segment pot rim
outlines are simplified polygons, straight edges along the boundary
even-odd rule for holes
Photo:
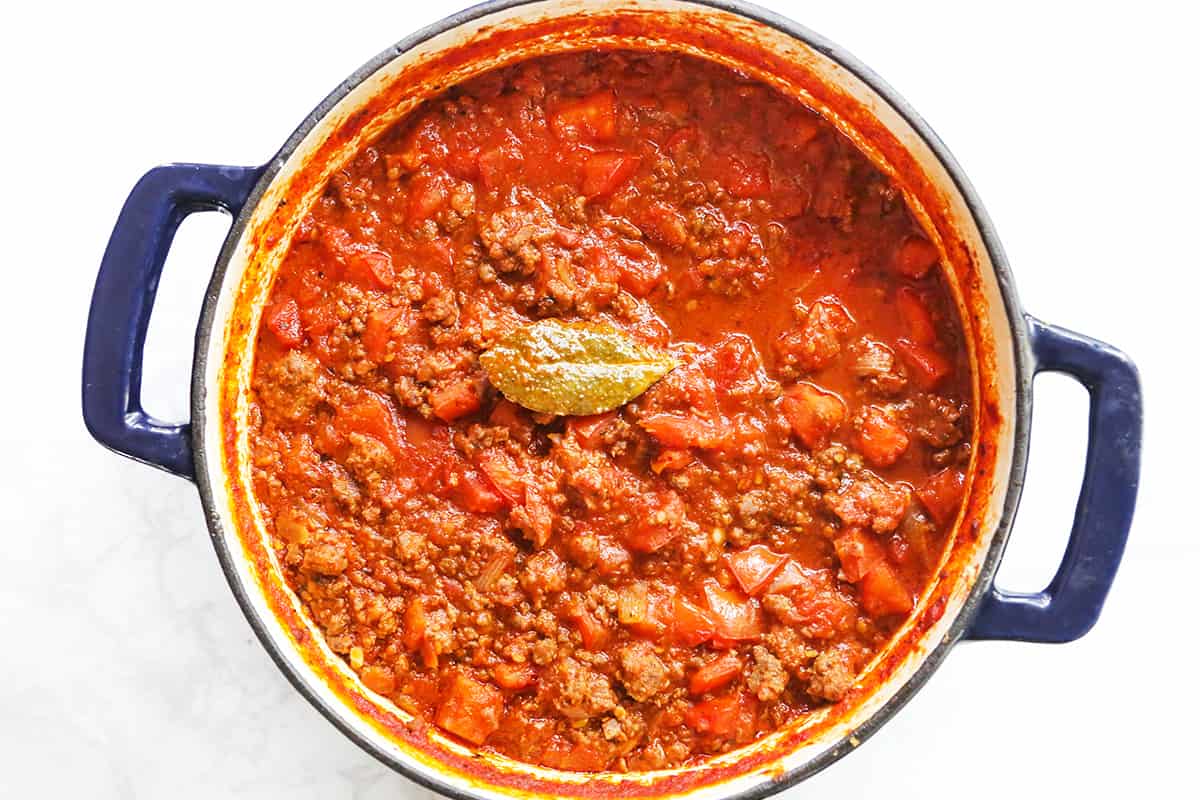
[[[777,30],[829,58],[865,84],[907,123],[943,166],[964,203],[990,259],[1012,338],[1015,379],[1013,442],[1007,489],[992,540],[968,595],[944,637],[924,655],[918,667],[881,707],[834,745],[789,771],[726,796],[726,800],[758,800],[780,792],[827,768],[867,740],[920,690],[967,630],[992,584],[1005,548],[1022,491],[1029,445],[1033,359],[1028,319],[1019,302],[1012,273],[992,221],[964,171],[942,141],[918,113],[893,87],[842,47],[789,18],[744,0],[681,0],[686,3],[729,13]],[[367,61],[338,85],[304,119],[261,170],[259,179],[231,225],[204,296],[194,352],[191,394],[191,433],[196,483],[218,561],[237,602],[260,643],[294,688],[344,735],[383,764],[425,788],[455,800],[488,800],[484,791],[462,789],[444,780],[439,769],[399,760],[358,731],[339,710],[311,687],[310,677],[292,663],[272,637],[237,574],[237,559],[219,513],[207,466],[210,456],[206,443],[209,351],[219,300],[229,266],[245,230],[265,192],[309,133],[357,86],[400,55],[430,39],[491,14],[541,2],[546,0],[486,0],[417,30]]]

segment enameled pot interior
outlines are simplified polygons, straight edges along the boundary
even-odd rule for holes
[[[292,682],[348,735],[382,760],[443,793],[474,797],[534,794],[548,796],[689,794],[712,797],[769,793],[789,779],[809,774],[857,746],[921,684],[959,633],[980,572],[994,566],[1014,462],[1019,374],[1006,297],[977,219],[944,161],[902,112],[830,53],[816,37],[756,10],[757,19],[710,5],[677,0],[561,2],[507,2],[457,16],[412,37],[373,61],[318,108],[274,160],[232,232],[206,307],[207,339],[201,340],[196,377],[198,473],[214,541],[239,600],[263,642]],[[483,70],[532,56],[577,49],[616,47],[681,51],[727,64],[798,98],[833,122],[902,187],[916,216],[941,248],[961,309],[975,373],[975,452],[967,502],[938,579],[924,594],[910,620],[866,670],[857,693],[755,743],[697,766],[651,773],[590,775],[563,773],[473,751],[427,727],[410,725],[409,715],[362,687],[353,672],[328,649],[283,582],[249,486],[247,396],[260,310],[296,224],[319,195],[329,175],[363,146],[426,98]]]

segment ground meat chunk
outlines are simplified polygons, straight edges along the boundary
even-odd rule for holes
[[[858,479],[852,481],[838,493],[825,494],[825,501],[830,510],[846,525],[869,527],[877,533],[889,533],[897,528],[908,506],[910,492],[906,486],[890,484],[865,471]]]
[[[332,538],[324,538],[306,549],[302,565],[302,569],[310,573],[325,576],[336,576],[344,572],[348,565],[348,558],[344,544],[339,540]]]
[[[747,685],[751,692],[755,694],[760,701],[769,702],[777,700],[782,693],[788,682],[789,676],[780,659],[773,655],[767,648],[757,644],[752,650],[755,662],[747,678]]]
[[[566,717],[573,720],[582,720],[605,714],[617,706],[618,700],[608,677],[569,656],[558,660],[549,671],[542,685],[555,708]]]
[[[856,677],[853,654],[848,648],[836,647],[827,650],[818,655],[812,665],[812,675],[809,686],[809,693],[814,696],[836,702],[841,699],[853,685]]]
[[[852,373],[865,383],[876,395],[886,398],[893,397],[903,392],[907,385],[907,379],[903,367],[899,365],[894,352],[888,345],[870,337],[862,337],[850,348],[854,358],[851,368]]]
[[[643,702],[657,695],[669,686],[669,674],[667,668],[647,642],[637,642],[623,648],[619,654],[619,661],[622,669],[621,678],[627,692],[637,701]]]
[[[554,238],[558,227],[552,212],[546,205],[530,197],[526,202],[504,208],[482,219],[479,226],[479,236],[486,254],[497,271],[523,277],[533,276],[543,259],[543,252]]]
[[[267,362],[262,375],[256,386],[260,400],[269,410],[290,421],[299,421],[311,415],[318,402],[325,398],[325,382],[324,369],[314,357],[296,350],[292,350],[280,358]]]

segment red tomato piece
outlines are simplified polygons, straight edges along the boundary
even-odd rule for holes
[[[495,490],[491,483],[482,477],[472,469],[467,468],[462,470],[458,477],[457,493],[459,501],[467,510],[477,513],[493,513],[502,509],[507,505],[504,498]]]
[[[629,179],[636,171],[641,161],[640,156],[616,151],[603,151],[590,154],[583,165],[583,175],[580,190],[588,199],[611,194]]]
[[[648,553],[657,551],[681,534],[681,523],[685,512],[684,505],[678,494],[671,489],[652,493],[644,497],[640,513],[626,532],[625,541],[629,548],[635,552]]]
[[[367,357],[373,361],[383,362],[389,354],[389,345],[394,336],[402,336],[408,332],[412,321],[411,307],[404,305],[402,306],[377,309],[368,316],[362,338]]]
[[[864,459],[873,467],[886,467],[895,464],[908,448],[910,440],[907,433],[891,412],[874,404],[865,407],[857,422],[856,432],[858,447]]]
[[[943,526],[951,522],[957,515],[965,484],[965,474],[959,470],[947,468],[931,476],[915,493],[936,523]]]
[[[746,594],[753,597],[761,593],[767,586],[775,574],[788,559],[784,556],[772,551],[764,545],[756,544],[738,552],[726,554],[725,561],[738,583]]]
[[[842,572],[848,581],[856,583],[884,562],[885,554],[881,545],[860,528],[855,527],[845,530],[834,542],[835,550],[840,562]]]
[[[895,300],[896,306],[912,340],[918,344],[930,346],[936,343],[936,331],[932,317],[920,294],[910,287],[902,287],[897,291]]]
[[[407,441],[403,438],[404,424],[397,416],[389,400],[380,395],[368,390],[360,390],[356,398],[351,402],[337,408],[335,423],[344,435],[353,432],[373,437],[383,442],[397,458],[404,456],[408,450]]]
[[[803,567],[795,561],[788,559],[774,575],[766,590],[766,594],[780,594],[799,589],[805,589],[812,586],[812,581]]]
[[[430,393],[429,401],[435,416],[445,422],[450,422],[478,411],[481,406],[482,385],[475,379],[462,379],[444,386]]]
[[[567,423],[567,428],[583,448],[592,449],[600,445],[602,433],[617,419],[616,411],[611,411],[598,414],[570,418]]]
[[[906,614],[912,609],[913,603],[912,595],[897,572],[890,564],[882,562],[864,576],[858,585],[860,600],[864,609],[869,614],[875,617]]]
[[[684,720],[687,725],[699,733],[717,736],[727,736],[734,733],[743,725],[747,710],[751,704],[746,701],[740,691],[697,703],[684,713]]]
[[[569,140],[583,140],[606,141],[616,136],[616,99],[612,90],[601,90],[561,105],[551,114],[550,125],[555,134],[561,138]]]
[[[787,390],[780,402],[780,406],[793,432],[808,449],[815,450],[827,446],[833,433],[842,425],[846,414],[846,405],[839,396],[809,383],[799,383]]]
[[[738,593],[724,588],[712,577],[705,581],[703,588],[708,607],[716,622],[716,635],[726,640],[735,641],[753,640],[759,638],[763,632],[763,622],[758,600],[742,598]]]
[[[402,643],[409,652],[417,650],[424,640],[427,627],[427,618],[425,612],[424,603],[422,597],[415,597],[410,600],[404,611],[402,631]]]
[[[509,505],[523,504],[525,498],[525,478],[508,454],[496,448],[481,451],[478,457],[478,467]]]
[[[919,386],[926,390],[932,390],[947,376],[953,372],[953,366],[946,358],[930,347],[905,339],[898,339],[896,343],[896,348],[907,365],[911,368],[914,377]]]
[[[483,683],[460,672],[455,674],[443,695],[435,717],[436,725],[475,745],[481,745],[499,726],[504,706],[504,695],[494,686]]]
[[[298,305],[295,299],[286,297],[272,305],[268,310],[266,316],[266,324],[268,328],[283,345],[290,348],[298,347],[303,341],[303,334]]]
[[[697,605],[682,595],[677,595],[675,599],[672,626],[673,637],[684,647],[693,647],[711,640],[716,633],[717,621],[708,610]]]
[[[698,447],[704,449],[716,448],[721,442],[722,438],[716,424],[710,420],[699,417],[668,413],[658,413],[643,418],[640,422],[641,427],[663,445],[674,448]]]
[[[579,632],[584,647],[590,650],[596,650],[603,647],[609,639],[610,630],[589,612],[581,608],[569,616],[574,621]]]
[[[940,255],[936,247],[923,237],[916,234],[905,239],[897,249],[894,258],[894,263],[897,270],[906,277],[916,280],[925,276],[940,260]]]
[[[599,537],[598,553],[596,565],[597,573],[602,576],[612,575],[623,570],[630,564],[632,557],[626,548],[607,537]]]
[[[526,688],[533,684],[536,679],[536,672],[533,666],[527,663],[518,664],[510,662],[502,662],[492,668],[492,675],[497,685],[504,689],[518,691]]]
[[[695,460],[689,449],[674,449],[668,448],[660,451],[651,462],[651,468],[657,475],[665,471],[675,471],[685,468]]]
[[[377,250],[366,250],[348,255],[345,259],[347,276],[355,283],[368,288],[383,289],[388,289],[394,284],[395,276],[391,257],[388,253]]]
[[[414,176],[410,182],[407,213],[407,220],[410,225],[415,225],[433,216],[449,202],[452,178],[440,171],[423,171]]]
[[[693,673],[689,680],[689,690],[692,695],[699,695],[720,688],[728,683],[742,672],[744,666],[742,660],[736,653],[730,651],[718,655],[706,662]]]

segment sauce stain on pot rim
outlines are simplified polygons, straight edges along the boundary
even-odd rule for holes
[[[1009,317],[1022,324],[1006,275],[992,273],[990,230],[981,231],[946,164],[894,107],[839,63],[831,48],[777,18],[732,4],[656,3],[525,4],[508,2],[462,13],[375,60],[317,110],[271,165],[231,235],[208,299],[197,355],[196,440],[200,482],[217,548],[236,594],[265,644],[290,678],[338,726],[377,757],[437,791],[462,796],[526,793],[553,795],[767,794],[818,770],[857,745],[906,700],[962,631],[972,610],[964,606],[981,573],[990,579],[999,547],[990,546],[1001,521],[1010,474],[1019,475],[1024,462],[1024,347],[1011,341]],[[245,457],[245,388],[263,299],[299,217],[317,195],[331,171],[419,101],[486,68],[548,52],[616,46],[687,52],[740,69],[797,97],[832,121],[903,187],[951,266],[975,360],[976,438],[971,497],[941,571],[941,579],[922,600],[920,610],[871,669],[864,684],[835,710],[703,765],[662,773],[611,775],[562,774],[479,755],[410,721],[369,694],[326,648],[281,582],[250,492]],[[228,412],[209,415],[208,398]],[[1015,326],[1018,344],[1025,333]]]

